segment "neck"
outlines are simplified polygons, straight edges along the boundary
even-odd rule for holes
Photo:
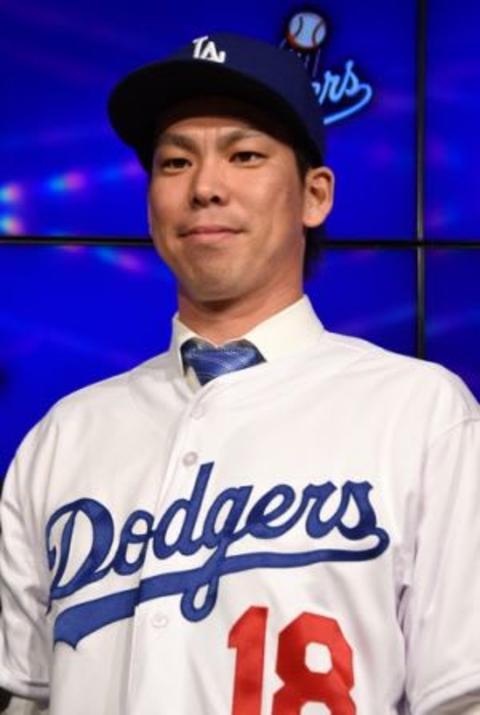
[[[180,320],[189,328],[200,336],[217,345],[221,345],[226,342],[244,335],[261,323],[300,299],[303,294],[301,289],[293,292],[289,291],[280,292],[271,297],[269,301],[260,301],[253,299],[243,298],[241,302],[235,300],[209,301],[204,303],[193,301],[183,294],[179,292],[178,300]]]

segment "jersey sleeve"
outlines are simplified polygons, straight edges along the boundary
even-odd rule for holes
[[[33,507],[33,497],[36,462],[40,446],[36,429],[25,440],[10,468],[5,479],[0,505],[0,605],[0,687],[19,696],[44,701],[48,699],[49,664],[51,649],[47,623],[48,599],[48,586],[45,548]]]
[[[474,408],[470,415],[465,415],[438,434],[426,449],[418,508],[418,529],[410,581],[405,593],[404,630],[406,643],[407,695],[412,715],[433,715],[449,704],[476,699],[480,690],[480,420],[478,409]]]

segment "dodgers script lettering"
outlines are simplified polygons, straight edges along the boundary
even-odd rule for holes
[[[274,568],[292,568],[330,561],[361,561],[376,558],[385,551],[389,543],[388,533],[377,525],[377,517],[369,497],[372,486],[368,481],[357,482],[346,480],[340,488],[330,481],[317,484],[307,484],[299,495],[291,485],[280,483],[257,497],[253,484],[227,488],[216,496],[208,507],[208,487],[214,466],[214,462],[201,465],[190,497],[176,500],[158,517],[143,509],[132,511],[119,530],[107,507],[92,498],[80,498],[61,507],[49,518],[46,529],[46,541],[49,567],[53,574],[50,591],[50,602],[67,597],[113,573],[124,576],[140,572],[150,549],[158,565],[158,574],[138,580],[137,586],[66,608],[58,615],[55,624],[55,641],[63,641],[74,646],[84,637],[110,623],[133,616],[136,604],[173,594],[179,594],[182,615],[192,622],[208,617],[216,603],[221,579],[228,575],[253,569]],[[280,538],[303,523],[307,550],[295,552],[268,551],[262,543]],[[89,523],[91,536],[80,565],[72,569],[71,548],[80,519]],[[191,556],[204,550],[206,559],[201,566],[180,571],[168,571],[168,559],[173,555]],[[243,551],[239,546],[246,537],[253,537],[258,546],[256,551],[251,546]],[[336,540],[334,549],[321,541],[331,534],[341,538],[340,549]],[[180,514],[181,526],[174,539],[168,537],[174,518],[177,524]],[[235,554],[228,554],[232,544],[236,545]],[[353,511],[357,521],[351,525]]]
[[[312,87],[324,111],[324,123],[328,125],[341,120],[360,111],[365,105],[369,103],[373,95],[372,87],[368,83],[361,81],[354,69],[354,60],[347,60],[341,73],[328,70],[324,72],[323,81],[312,81]]]

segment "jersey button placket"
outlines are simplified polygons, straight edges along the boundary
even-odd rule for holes
[[[187,451],[183,456],[182,461],[185,467],[186,466],[191,466],[195,465],[198,461],[198,453],[194,451]]]
[[[171,493],[171,489],[183,479],[195,479],[200,457],[198,449],[198,432],[203,432],[203,424],[198,421],[208,412],[207,406],[194,399],[186,407],[174,436],[174,440],[170,448],[168,457],[166,486],[158,497],[155,509],[155,523],[159,522],[170,504],[176,499]],[[127,708],[124,714],[138,712],[135,697],[138,692],[139,683],[143,683],[147,677],[145,669],[135,667],[139,658],[143,659],[149,647],[164,658],[164,649],[168,649],[170,627],[176,618],[180,607],[180,594],[175,601],[173,615],[163,610],[157,610],[162,604],[163,599],[159,598],[135,610],[133,627],[134,635],[130,660],[131,674],[128,685]],[[140,580],[145,580],[160,575],[162,568],[171,571],[179,568],[176,562],[177,552],[173,553],[166,562],[160,563],[152,549],[148,549],[140,574]],[[190,487],[186,485],[184,495],[188,495]]]
[[[194,466],[198,462],[199,456],[197,452],[193,450],[188,450],[190,451],[185,452],[182,458],[182,462],[184,466],[189,467]],[[193,420],[198,421],[205,415],[206,411],[206,407],[201,403],[197,403],[191,408],[190,416]]]
[[[152,615],[151,620],[151,624],[154,628],[159,629],[165,628],[168,625],[169,621],[168,617],[164,613],[157,611]]]

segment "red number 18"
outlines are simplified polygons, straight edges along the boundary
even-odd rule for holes
[[[356,709],[350,694],[354,684],[352,657],[352,652],[336,620],[323,616],[304,612],[279,633],[276,672],[285,684],[274,694],[272,715],[300,715],[302,707],[308,702],[317,702],[325,704],[333,715],[355,715]],[[263,607],[250,607],[234,624],[229,635],[228,646],[237,650],[232,715],[261,715],[262,690],[265,643],[268,609]],[[328,647],[332,665],[328,672],[317,672],[307,668],[306,653],[308,645],[313,643]]]

